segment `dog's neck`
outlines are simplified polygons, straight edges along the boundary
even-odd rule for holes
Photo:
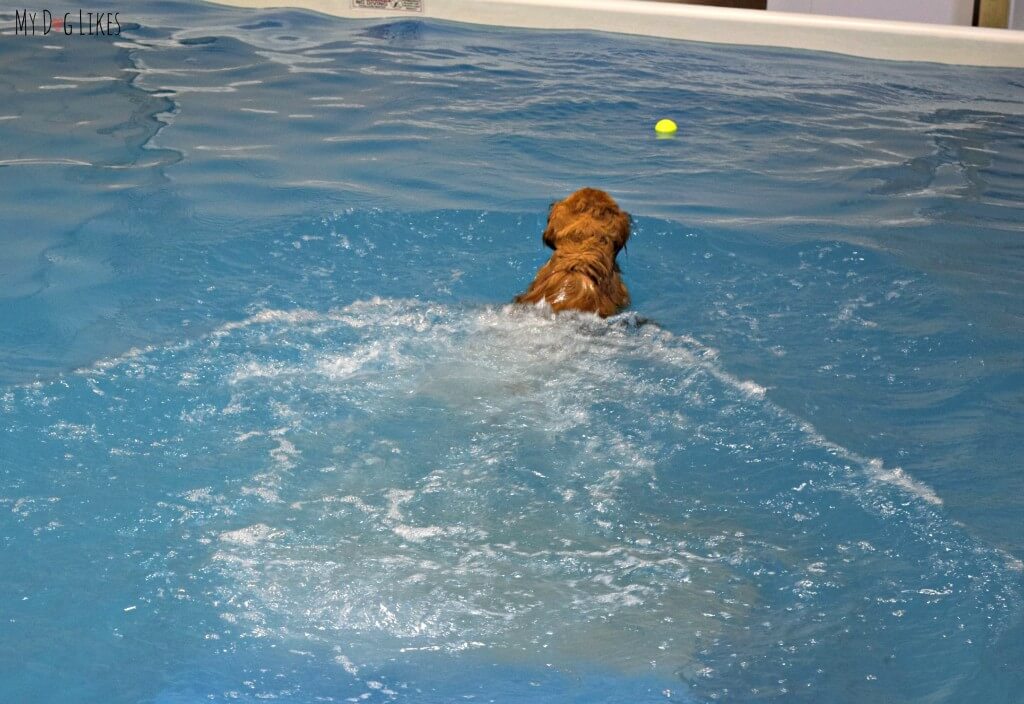
[[[554,251],[549,264],[556,271],[581,273],[594,281],[604,281],[617,270],[616,261],[616,253],[611,242],[596,243],[592,241],[588,243],[570,243],[564,244]]]
[[[553,257],[596,258],[614,260],[617,254],[611,241],[603,239],[597,240],[592,239],[581,242],[564,242],[559,244],[558,248],[554,250]]]

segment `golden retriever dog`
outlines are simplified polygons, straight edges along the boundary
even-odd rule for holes
[[[619,208],[614,199],[603,190],[583,188],[552,206],[542,241],[554,251],[550,259],[539,271],[528,289],[514,299],[516,303],[538,303],[545,300],[555,312],[570,310],[596,313],[602,317],[611,316],[629,304],[629,294],[622,280],[615,256],[625,246],[630,234],[630,216]]]

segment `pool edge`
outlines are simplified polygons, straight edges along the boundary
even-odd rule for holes
[[[952,26],[675,4],[640,0],[422,0],[422,12],[353,8],[351,0],[216,0],[216,4],[255,9],[295,7],[344,18],[425,18],[515,28],[587,30],[714,43],[813,50],[874,59],[927,62],[985,67],[1024,68],[1024,31]]]

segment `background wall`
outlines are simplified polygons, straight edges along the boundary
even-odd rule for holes
[[[925,2],[890,0],[768,0],[766,9],[771,10],[845,16],[899,20],[971,26],[974,8],[974,0],[929,0]]]

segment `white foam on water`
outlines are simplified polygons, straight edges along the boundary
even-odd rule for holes
[[[811,424],[802,421],[802,427],[810,440],[831,452],[836,456],[851,462],[861,467],[864,472],[872,481],[883,482],[896,486],[911,495],[930,504],[937,506],[942,505],[943,501],[939,495],[928,485],[911,477],[900,468],[886,468],[881,459],[865,457],[844,447],[832,442],[817,432]]]
[[[637,341],[649,347],[644,351],[653,359],[686,367],[697,364],[710,375],[751,399],[766,399],[767,389],[755,381],[739,379],[722,369],[718,362],[718,351],[689,336],[672,334],[646,325],[632,338],[621,331],[637,321],[635,314],[625,314],[603,321],[595,316],[566,314],[557,317],[541,306],[529,314],[525,308],[508,306],[464,313],[462,319],[452,318],[452,311],[442,306],[406,300],[372,297],[326,313],[305,309],[286,310],[262,309],[242,320],[226,322],[201,339],[216,339],[254,326],[273,325],[296,326],[345,325],[355,329],[406,329],[414,335],[421,334],[428,339],[470,328],[494,333],[509,346],[501,351],[512,356],[506,360],[491,360],[492,364],[523,365],[522,353],[528,356],[547,346],[548,362],[561,363],[583,353],[594,354],[595,350],[579,343],[578,334],[605,333],[615,345],[637,353]],[[880,459],[862,456],[823,437],[806,421],[793,417],[805,430],[809,440],[858,465],[871,480],[889,483],[928,503],[941,506],[942,499],[932,488],[898,468],[887,468]],[[393,340],[377,339],[341,354],[323,354],[312,368],[316,373],[337,380],[352,376],[387,353],[397,354]],[[309,367],[291,367],[283,363],[249,360],[237,367],[229,378],[233,382],[310,374]],[[117,357],[99,361],[78,371],[82,373],[103,372],[124,363],[137,360],[160,349],[159,345],[132,349]],[[551,419],[555,431],[561,422],[572,424],[587,422],[586,410],[577,407],[561,419]],[[193,340],[169,347],[175,351],[187,348]],[[775,410],[788,416],[788,412],[771,404]]]
[[[386,516],[393,521],[402,521],[403,519],[400,508],[402,504],[410,501],[415,495],[414,491],[393,489],[387,492],[387,497],[389,505]]]
[[[418,527],[401,524],[396,524],[392,528],[395,534],[405,540],[416,542],[420,542],[435,537],[445,535],[445,530],[437,526]]]
[[[465,309],[407,300],[373,298],[328,311],[262,310],[182,344],[136,351],[80,371],[113,398],[120,384],[159,384],[163,374],[196,420],[165,432],[194,435],[197,448],[216,447],[221,465],[250,468],[229,485],[204,477],[183,495],[213,553],[207,569],[229,626],[264,638],[269,633],[347,649],[330,657],[353,677],[391,656],[484,650],[492,657],[563,663],[590,660],[626,670],[703,671],[702,653],[726,647],[752,647],[768,672],[782,667],[769,644],[740,646],[747,627],[782,621],[837,594],[857,569],[878,570],[892,583],[886,614],[911,611],[929,589],[962,580],[948,598],[962,613],[989,608],[1001,586],[975,586],[964,574],[985,574],[984,585],[1000,585],[1011,560],[973,542],[941,514],[941,496],[905,472],[840,446],[773,402],[765,386],[730,374],[716,349],[625,315],[609,319],[515,307]],[[851,592],[848,607],[866,594]]]
[[[257,544],[271,540],[282,535],[282,532],[274,529],[264,524],[257,524],[232,531],[223,532],[219,536],[220,541],[231,544],[245,546],[253,546]]]
[[[379,359],[384,351],[384,345],[379,343],[364,346],[344,355],[328,355],[318,361],[315,368],[315,372],[330,378],[338,380],[353,376],[370,363]]]

